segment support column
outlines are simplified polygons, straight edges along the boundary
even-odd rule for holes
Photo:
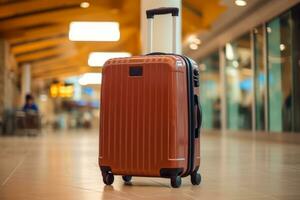
[[[16,63],[15,63],[13,58],[10,53],[9,49],[9,45],[8,42],[1,38],[0,39],[0,95],[0,132],[9,133],[11,134],[13,131],[14,118],[13,117],[13,109],[15,108],[16,104],[16,100],[19,95],[16,96],[17,92],[15,72],[16,67]]]
[[[143,54],[147,53],[147,43],[146,45],[147,37],[147,27],[146,10],[149,9],[161,7],[178,7],[180,12],[179,11],[178,26],[176,27],[177,37],[176,39],[177,43],[176,53],[181,54],[181,12],[181,0],[141,0],[141,36],[142,52]],[[172,53],[172,19],[171,15],[162,15],[160,16],[155,16],[153,26],[154,31],[153,32],[153,52],[161,52]]]
[[[2,121],[2,116],[4,109],[4,88],[5,80],[4,73],[5,75],[6,53],[6,48],[4,39],[1,39],[0,37],[0,95],[0,124]]]
[[[25,95],[31,92],[31,65],[29,64],[24,64],[22,67],[22,84],[21,89],[22,87],[21,92],[23,100],[25,96]]]
[[[219,60],[220,78],[220,83],[221,83],[220,87],[221,95],[220,93],[221,101],[221,127],[222,133],[225,133],[228,127],[227,126],[227,109],[226,90],[226,80],[225,61],[224,49],[222,48],[223,47],[219,48]]]

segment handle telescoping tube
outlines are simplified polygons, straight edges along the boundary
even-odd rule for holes
[[[173,25],[172,38],[172,53],[176,53],[177,45],[177,40],[176,42],[177,34],[177,30],[176,32],[178,20],[179,9],[175,7],[163,7],[161,8],[151,9],[146,11],[147,19],[148,20],[147,27],[148,32],[147,35],[147,53],[151,53],[153,50],[153,20],[155,15],[171,14],[173,19],[172,21]]]

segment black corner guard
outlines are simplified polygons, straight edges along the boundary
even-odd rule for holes
[[[111,167],[107,166],[100,166],[100,169],[102,173],[107,173],[107,172],[111,171]]]
[[[160,171],[160,176],[163,177],[168,178],[180,175],[181,173],[182,175],[183,169],[184,168],[161,168]]]

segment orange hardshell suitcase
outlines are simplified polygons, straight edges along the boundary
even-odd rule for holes
[[[182,55],[159,53],[151,53],[144,56],[136,56],[125,58],[117,58],[108,60],[105,64],[102,72],[103,76],[101,88],[100,140],[99,157],[99,164],[102,174],[104,183],[108,185],[112,184],[114,180],[114,175],[122,175],[125,182],[129,182],[132,176],[159,177],[170,178],[172,187],[180,187],[182,177],[190,175],[192,184],[197,185],[201,183],[201,177],[198,171],[200,163],[200,142],[199,137],[202,118],[201,109],[198,96],[199,92],[199,73],[196,62]],[[173,24],[175,28],[179,8],[160,8],[147,11],[147,18],[152,22],[154,15],[171,13],[174,19]],[[148,40],[148,44],[152,44],[152,24]],[[173,41],[173,50],[176,45]]]

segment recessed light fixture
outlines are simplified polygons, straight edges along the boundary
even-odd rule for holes
[[[286,47],[285,46],[284,44],[280,44],[280,50],[283,51],[284,51]]]
[[[72,41],[118,41],[120,38],[119,22],[87,22],[81,21],[83,22],[71,22],[69,28],[69,39]]]
[[[198,45],[194,43],[192,43],[189,45],[190,49],[195,50],[199,49],[198,48]]]
[[[201,44],[201,40],[199,38],[195,38],[194,41],[195,44],[200,45]]]
[[[131,55],[130,53],[126,52],[93,52],[89,54],[88,63],[88,65],[94,67],[98,67],[103,66],[105,62],[109,59],[113,58],[130,57]]]
[[[247,5],[247,1],[245,0],[235,0],[235,4],[238,6],[242,7]]]
[[[201,40],[197,37],[194,35],[192,35],[188,37],[188,42],[190,43],[194,43],[198,45],[202,44],[201,43]]]
[[[101,84],[102,76],[102,74],[100,73],[86,73],[82,75],[79,80],[79,84],[84,86],[85,85],[97,84]]]
[[[90,5],[90,3],[88,2],[82,2],[80,5],[81,8],[88,8]]]
[[[197,50],[200,44],[201,44],[201,40],[197,37],[194,35],[190,35],[192,36],[189,36],[187,40],[189,44],[189,48],[193,50]]]

